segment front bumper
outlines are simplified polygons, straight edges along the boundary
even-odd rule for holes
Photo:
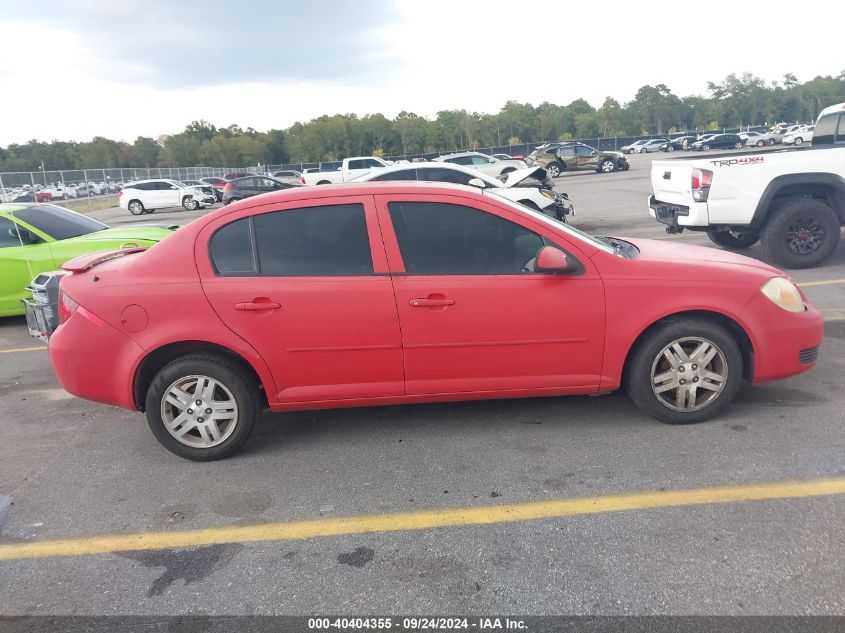
[[[760,383],[784,378],[804,372],[813,367],[818,359],[824,336],[824,322],[820,313],[811,305],[807,304],[807,310],[799,314],[786,312],[773,304],[760,292],[748,305],[748,314],[752,315],[748,326],[754,338],[754,368],[753,383]]]

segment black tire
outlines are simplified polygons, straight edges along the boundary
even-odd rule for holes
[[[703,151],[708,151],[710,150],[710,146],[706,144],[701,147],[702,152]]]
[[[259,388],[251,377],[226,357],[198,353],[184,356],[171,361],[157,373],[147,391],[145,402],[146,417],[151,430],[158,441],[167,449],[178,456],[196,461],[210,461],[225,458],[236,452],[248,439],[262,410]],[[181,379],[190,376],[207,376],[217,381],[230,391],[237,405],[238,413],[234,429],[224,441],[214,446],[206,448],[188,446],[178,440],[166,429],[162,416],[163,400],[169,387]]]
[[[763,140],[759,140],[756,142],[756,146],[759,147],[760,147],[764,146],[765,142]]]
[[[680,316],[667,319],[642,337],[632,350],[626,363],[624,383],[630,398],[644,412],[664,422],[672,424],[683,424],[700,422],[715,417],[733,400],[741,385],[743,377],[743,359],[738,343],[727,329],[710,319]],[[661,371],[659,363],[666,362],[661,351],[673,342],[694,337],[705,340],[716,347],[722,353],[708,363],[707,368],[716,361],[725,368],[725,377],[721,391],[717,393],[699,409],[682,411],[671,408],[652,388],[652,372]],[[694,376],[692,360],[689,365],[682,365],[688,373],[683,375]],[[700,393],[707,395],[714,393],[703,389]],[[688,343],[692,347],[697,343]]]
[[[759,241],[760,237],[759,233],[750,229],[736,229],[729,231],[722,231],[708,230],[707,234],[711,241],[721,247],[733,249],[742,249],[750,247]]]
[[[768,145],[771,146],[775,145],[776,143],[777,142],[773,139],[769,139],[767,142]]]
[[[140,215],[145,214],[146,210],[143,204],[140,200],[134,199],[128,203],[127,207],[132,215]]]
[[[817,266],[831,256],[838,244],[841,236],[840,221],[831,207],[822,200],[811,198],[789,198],[775,209],[769,222],[763,229],[761,239],[765,254],[769,259],[786,268],[799,269]]]
[[[563,164],[555,161],[546,166],[546,171],[549,177],[553,178],[559,176],[562,172],[566,170]]]
[[[614,160],[610,159],[603,159],[599,164],[597,171],[599,173],[610,173],[617,170],[617,166]]]
[[[744,147],[744,143],[739,141],[734,144],[734,148],[738,150],[743,148]]]
[[[666,151],[671,153],[672,152],[676,151],[675,150],[674,146],[670,144],[670,145],[667,146]]]
[[[200,208],[200,204],[198,200],[197,200],[191,196],[184,196],[182,200],[182,206],[186,211],[192,211]]]

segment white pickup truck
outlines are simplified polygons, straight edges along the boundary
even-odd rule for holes
[[[368,156],[364,157],[355,157],[344,159],[341,168],[333,171],[316,171],[304,173],[301,179],[302,184],[311,185],[320,185],[346,182],[355,179],[376,169],[380,169],[393,164],[393,163],[374,156]]]
[[[811,147],[775,151],[720,154],[695,159],[683,158],[652,161],[651,177],[653,194],[648,201],[650,214],[666,226],[667,233],[679,233],[685,229],[705,231],[715,244],[729,248],[747,248],[760,240],[767,258],[786,268],[805,268],[818,265],[833,253],[840,239],[840,228],[845,222],[845,103],[829,107],[822,111],[817,121]]]

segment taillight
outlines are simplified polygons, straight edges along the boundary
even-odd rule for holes
[[[704,201],[708,200],[709,190],[712,183],[713,171],[697,168],[693,168],[691,179],[691,187],[694,200],[699,201]]]
[[[58,303],[59,309],[59,324],[63,324],[76,312],[79,307],[79,304],[59,289]]]
[[[230,192],[232,189],[232,184],[231,182],[227,182],[223,187],[223,191],[226,192]]]
[[[300,179],[301,183],[302,184],[306,184],[306,181],[304,175],[302,175]]]

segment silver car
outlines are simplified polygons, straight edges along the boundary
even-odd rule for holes
[[[515,159],[501,160],[479,152],[464,152],[440,156],[434,159],[434,161],[450,163],[460,165],[474,169],[494,178],[499,178],[503,175],[519,169],[523,169],[527,166],[525,161]]]

